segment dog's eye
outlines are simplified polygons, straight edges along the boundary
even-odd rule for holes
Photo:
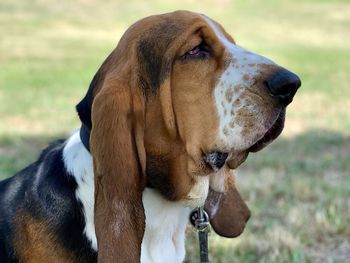
[[[197,58],[201,58],[203,59],[208,58],[210,53],[209,46],[203,41],[202,43],[197,46],[193,48],[184,54],[183,57],[185,59]]]

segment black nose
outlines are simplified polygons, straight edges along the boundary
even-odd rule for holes
[[[287,70],[280,70],[272,75],[265,81],[265,85],[266,85],[271,95],[272,96],[278,98],[280,102],[281,103],[285,106],[286,106],[291,102],[292,102],[294,96],[301,84],[301,81],[298,76],[291,72]]]

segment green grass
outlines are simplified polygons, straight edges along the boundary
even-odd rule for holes
[[[243,235],[235,240],[224,239],[210,232],[210,253],[212,262],[350,262],[350,86],[350,2],[346,0],[300,0],[230,1],[226,0],[180,1],[107,1],[99,2],[95,0],[79,1],[49,1],[43,0],[27,1],[1,0],[0,5],[0,150],[0,178],[6,178],[35,159],[41,148],[55,138],[67,136],[72,129],[80,126],[73,107],[83,96],[95,71],[117,43],[120,36],[131,23],[144,16],[180,9],[187,9],[207,14],[223,24],[240,45],[262,54],[299,74],[302,78],[303,86],[289,107],[285,131],[281,137],[269,147],[260,153],[252,154],[237,172],[237,184],[252,211],[252,216]],[[189,228],[188,233],[186,262],[199,262],[196,235]]]

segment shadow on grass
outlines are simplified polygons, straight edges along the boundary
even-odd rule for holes
[[[302,172],[310,175],[321,174],[331,170],[350,171],[350,136],[327,130],[310,130],[294,137],[288,138],[279,138],[271,145],[261,152],[250,154],[248,161],[241,167],[245,171],[255,171],[269,168],[288,173],[297,173]],[[49,143],[60,138],[66,138],[68,134],[28,136],[22,135],[18,136],[6,136],[0,137],[0,178],[6,178],[36,159],[41,150]]]
[[[256,170],[270,168],[286,173],[306,173],[309,175],[320,175],[332,170],[345,171],[350,171],[350,136],[330,130],[309,130],[294,137],[286,138],[279,138],[269,146],[261,152],[250,154],[248,161],[241,167],[246,170]]]

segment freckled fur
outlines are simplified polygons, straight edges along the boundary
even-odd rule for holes
[[[234,94],[233,95],[234,91],[233,92],[232,88],[228,89],[227,89],[225,94],[226,98],[227,101],[230,102],[231,102]]]
[[[220,121],[220,126],[217,141],[221,143],[221,148],[230,151],[237,151],[245,149],[265,133],[264,127],[266,120],[270,118],[270,112],[273,112],[274,103],[268,94],[264,89],[262,81],[257,82],[257,78],[262,79],[278,69],[274,63],[266,58],[252,53],[236,45],[224,30],[218,24],[206,17],[204,17],[208,24],[215,33],[219,41],[225,48],[225,53],[230,62],[216,84],[215,93],[216,106]],[[255,100],[251,96],[251,89],[260,94],[263,99],[270,103],[262,104],[260,100]],[[230,115],[224,114],[228,111],[232,113]],[[233,127],[229,123],[234,123]],[[233,128],[228,129],[229,125]],[[232,92],[232,85],[234,88]],[[270,122],[272,123],[273,117]]]

